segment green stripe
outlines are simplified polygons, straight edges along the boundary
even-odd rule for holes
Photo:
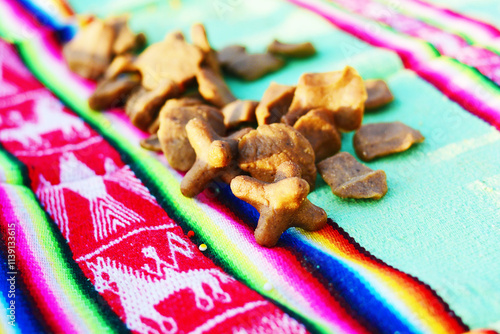
[[[2,148],[0,143],[0,174],[4,174],[6,178],[5,182],[9,184],[14,184],[23,185],[24,183],[23,170],[25,170],[25,166],[20,163],[17,159],[13,159],[11,155]]]
[[[481,85],[481,89],[477,91],[472,94],[483,96],[485,92],[493,95],[500,96],[500,86],[484,75],[476,68],[465,64],[453,58],[444,56],[440,58],[433,61],[447,64],[459,71],[465,73],[469,78],[476,83]]]
[[[207,244],[208,249],[204,254],[230,274],[265,297],[270,299],[304,323],[311,331],[331,332],[330,326],[320,319],[312,319],[311,314],[305,314],[294,305],[290,303],[275,290],[267,291],[262,288],[268,280],[261,271],[248,257],[212,220],[192,199],[182,196],[179,183],[169,171],[160,162],[138,147],[130,143],[128,139],[123,136],[110,126],[110,122],[100,113],[92,110],[88,106],[87,101],[82,99],[77,93],[70,90],[43,62],[40,58],[41,52],[28,41],[17,44],[18,50],[25,63],[31,71],[44,85],[58,96],[62,102],[84,119],[90,126],[105,138],[113,147],[119,151],[122,159],[134,172],[156,198],[159,204],[173,220],[177,222],[185,232],[193,230],[196,236],[193,241]]]
[[[350,11],[336,3],[332,2],[329,0],[319,0],[329,6],[333,7],[349,16],[362,21],[366,23],[367,20],[377,24],[379,28],[388,32],[396,35],[402,38],[410,41],[421,50],[420,51],[427,54],[432,58],[441,56],[441,54],[433,44],[429,42],[422,39],[413,37],[402,33],[394,29],[394,28],[383,23],[369,18],[367,18],[361,15]],[[366,29],[366,26],[363,27]]]
[[[457,35],[465,39],[468,44],[479,47],[482,47],[500,55],[499,50],[489,45],[484,45],[476,41],[474,35],[469,34],[466,30],[458,29],[453,26],[447,25],[433,19],[425,17],[421,15],[417,15],[409,9],[406,9],[404,2],[398,2],[397,9],[391,6],[391,0],[376,0],[374,1],[389,5],[391,9],[405,15],[419,20],[430,25],[440,29],[440,30]]]

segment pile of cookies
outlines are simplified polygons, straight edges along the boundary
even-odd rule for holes
[[[194,24],[191,30],[192,43],[188,43],[180,32],[168,33],[164,40],[149,46],[137,54],[144,43],[143,35],[135,35],[128,29],[125,18],[102,20],[93,18],[82,28],[77,36],[65,46],[64,55],[71,69],[82,76],[100,81],[88,102],[92,108],[100,110],[122,105],[135,126],[152,135],[140,144],[146,149],[163,152],[171,167],[186,173],[181,183],[181,191],[184,196],[193,197],[199,194],[215,179],[229,184],[234,195],[255,207],[261,215],[254,236],[260,245],[273,247],[286,229],[293,226],[312,231],[322,228],[327,222],[326,212],[306,199],[309,192],[314,189],[318,170],[335,195],[344,198],[363,198],[380,199],[387,191],[386,175],[382,170],[373,171],[346,152],[340,153],[342,132],[355,131],[353,145],[359,158],[366,161],[404,150],[424,139],[420,132],[398,122],[361,125],[365,110],[378,108],[392,101],[394,97],[383,80],[363,80],[355,70],[348,66],[340,71],[303,74],[295,87],[272,82],[260,101],[238,100],[224,81],[223,71],[247,80],[254,80],[283,66],[287,57],[311,57],[316,51],[311,43],[285,44],[275,40],[270,44],[266,53],[250,55],[243,46],[229,46],[217,52],[210,45],[203,24]]]

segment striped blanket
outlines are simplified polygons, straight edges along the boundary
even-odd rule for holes
[[[500,30],[487,20],[500,14],[494,1],[467,15],[472,0],[447,8],[444,0],[387,0],[191,1],[18,0],[1,0],[0,5],[0,305],[0,333],[206,333],[460,333],[485,328],[500,330]],[[181,196],[179,185],[182,175],[169,167],[163,156],[142,150],[137,143],[148,135],[133,127],[121,109],[97,113],[89,108],[86,101],[96,85],[71,73],[62,59],[61,47],[76,31],[74,13],[90,12],[106,16],[130,11],[132,29],[145,32],[150,42],[161,40],[166,32],[177,28],[186,31],[193,22],[204,21],[215,48],[235,43],[245,44],[253,51],[261,51],[275,37],[289,42],[311,40],[319,52],[311,59],[290,62],[284,69],[251,83],[227,78],[232,90],[240,99],[259,99],[271,81],[294,85],[301,73],[332,71],[351,64],[365,78],[384,78],[395,95],[394,103],[377,112],[365,114],[365,123],[399,120],[421,131],[427,141],[407,152],[369,163],[370,168],[386,170],[390,192],[380,201],[342,200],[332,195],[329,187],[320,178],[308,199],[328,212],[328,227],[314,233],[290,228],[273,249],[258,247],[252,236],[259,215],[254,208],[234,197],[227,185],[217,183],[193,200]],[[343,150],[354,154],[351,134],[343,135]]]

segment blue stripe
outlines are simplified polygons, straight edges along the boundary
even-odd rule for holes
[[[53,17],[42,8],[35,3],[29,0],[17,0],[19,4],[23,6],[31,15],[33,15],[40,24],[55,31],[59,39],[63,42],[69,41],[75,34],[77,30],[75,25],[59,21],[57,18]]]
[[[15,276],[15,297],[9,296],[10,292],[10,282],[7,280],[12,277],[6,273],[9,273],[5,241],[1,239],[0,252],[0,296],[4,305],[9,305],[11,300],[15,300],[15,326],[18,333],[44,333],[43,327],[36,316],[37,312],[30,307],[29,298],[25,293],[22,278],[22,273],[18,272]],[[2,318],[2,322],[6,319],[10,321],[7,317],[7,310],[1,314]]]

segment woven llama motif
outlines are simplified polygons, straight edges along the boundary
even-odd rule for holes
[[[1,123],[8,123],[10,117],[14,123],[21,124],[13,128],[3,129],[0,133],[0,139],[4,142],[10,142],[15,141],[21,144],[26,149],[34,150],[38,148],[42,148],[51,147],[51,141],[42,137],[56,131],[61,131],[64,141],[70,141],[79,138],[88,138],[91,134],[89,129],[81,119],[64,111],[63,106],[60,102],[49,94],[36,97],[32,100],[34,117],[37,120],[23,120],[19,112],[14,109],[2,117],[5,118]]]
[[[40,174],[40,183],[36,192],[49,213],[54,217],[64,236],[69,242],[70,236],[68,216],[63,190],[67,189],[76,193],[88,201],[94,232],[94,237],[96,241],[102,240],[117,232],[119,228],[124,228],[131,225],[144,222],[144,218],[112,197],[107,191],[105,181],[109,181],[117,183],[125,189],[134,193],[146,200],[156,205],[155,199],[135,176],[127,165],[119,169],[111,159],[106,158],[105,163],[106,174],[102,176],[97,174],[84,163],[79,160],[72,152],[61,155],[59,163],[60,169],[60,184],[53,185]]]
[[[109,290],[119,296],[126,318],[125,322],[130,330],[146,333],[176,333],[178,329],[176,321],[171,317],[159,313],[155,307],[164,300],[184,289],[190,290],[194,295],[194,300],[197,308],[203,311],[211,311],[214,307],[214,300],[224,303],[232,302],[230,295],[223,290],[220,283],[227,283],[234,280],[217,269],[196,269],[182,272],[175,268],[178,264],[175,260],[170,263],[160,258],[155,247],[149,246],[142,249],[144,257],[154,262],[155,271],[145,264],[139,271],[109,258],[97,257],[96,262],[87,262],[87,266],[94,273],[94,284],[97,291],[101,293]],[[160,331],[143,322],[142,319],[147,319],[156,323]],[[211,296],[205,292],[203,285],[207,285],[211,291]]]

